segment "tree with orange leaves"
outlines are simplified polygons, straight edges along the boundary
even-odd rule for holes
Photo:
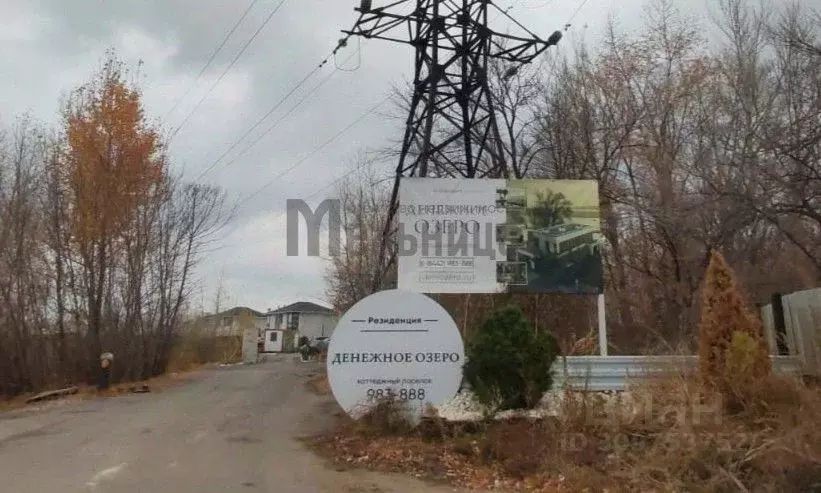
[[[68,211],[71,246],[80,259],[84,289],[83,305],[89,337],[89,361],[96,361],[102,349],[101,336],[106,288],[110,283],[121,237],[135,221],[139,211],[151,202],[160,199],[167,181],[163,146],[159,133],[147,123],[143,111],[140,92],[124,81],[122,65],[110,52],[107,61],[89,83],[74,91],[64,109],[64,149],[61,173],[68,197]]]
[[[96,242],[106,235],[116,234],[128,225],[138,207],[150,199],[164,179],[164,155],[159,133],[148,125],[144,117],[139,90],[128,86],[123,79],[121,63],[110,57],[92,82],[76,90],[65,111],[65,128],[68,147],[67,160],[67,175],[74,197],[73,225],[78,243]]]

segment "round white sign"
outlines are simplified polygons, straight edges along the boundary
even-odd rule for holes
[[[398,290],[386,290],[371,295],[361,300],[342,316],[332,335],[328,349],[327,364],[329,382],[334,396],[339,404],[350,416],[357,418],[372,405],[384,399],[391,399],[405,404],[412,418],[418,418],[428,406],[440,407],[452,399],[461,385],[464,345],[456,323],[443,307],[426,295]]]

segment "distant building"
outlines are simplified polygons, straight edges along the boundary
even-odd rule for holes
[[[188,324],[186,328],[189,331],[196,331],[201,333],[220,337],[237,336],[242,336],[247,329],[255,328],[260,336],[265,326],[266,318],[265,314],[247,307],[239,306],[216,314],[206,315]]]
[[[337,314],[331,309],[311,302],[298,302],[273,310],[268,310],[264,332],[264,352],[290,352],[295,350],[300,337],[306,337],[312,341],[318,338],[331,336],[338,320]]]

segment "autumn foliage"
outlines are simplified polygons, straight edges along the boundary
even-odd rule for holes
[[[139,88],[128,80],[126,67],[110,52],[105,62],[89,81],[70,93],[62,108],[60,128],[50,130],[25,119],[8,135],[0,131],[0,294],[0,362],[0,398],[47,388],[94,381],[101,352],[112,352],[115,356],[111,371],[112,382],[147,379],[165,372],[180,340],[179,335],[193,273],[193,267],[209,237],[223,225],[223,192],[215,187],[184,183],[172,173],[160,128],[146,118]]]
[[[701,319],[699,326],[699,358],[700,372],[705,384],[711,387],[726,387],[741,378],[748,379],[763,379],[771,374],[772,366],[762,324],[758,317],[750,311],[743,296],[736,285],[733,273],[721,253],[713,250],[706,274],[702,295]]]
[[[73,225],[76,240],[81,243],[96,241],[106,234],[115,234],[128,227],[137,209],[152,199],[165,178],[163,150],[158,132],[147,124],[143,112],[140,93],[125,82],[119,65],[113,60],[108,60],[101,71],[92,82],[76,90],[65,111],[66,153],[63,172],[73,197]]]

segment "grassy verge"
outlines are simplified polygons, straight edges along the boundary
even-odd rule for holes
[[[334,431],[312,440],[317,451],[342,465],[363,467],[445,481],[457,486],[480,489],[501,488],[511,491],[543,492],[564,491],[678,491],[701,492],[734,491],[778,492],[821,491],[821,482],[821,390],[785,377],[773,377],[736,396],[732,411],[724,403],[705,398],[692,378],[672,375],[631,389],[629,398],[606,403],[592,395],[577,394],[564,400],[558,417],[455,424],[436,418],[426,419],[416,428],[401,425],[401,420],[387,408],[378,406],[369,416],[357,422],[343,417]]]
[[[79,392],[70,396],[57,398],[57,400],[88,398],[96,396],[106,396],[111,397],[131,393],[135,387],[147,386],[151,392],[160,391],[187,381],[188,377],[195,374],[199,370],[207,368],[216,363],[236,363],[241,361],[242,355],[241,337],[211,337],[189,336],[180,338],[172,349],[165,374],[145,380],[122,381],[114,384],[106,391],[100,392],[93,386],[82,384],[77,385]],[[35,393],[26,393],[6,400],[0,395],[0,412],[20,409],[28,406],[26,401]],[[37,402],[32,405],[40,405],[44,402]]]
[[[18,396],[12,399],[0,401],[0,412],[21,410],[30,407],[34,408],[39,406],[48,405],[56,401],[79,400],[91,399],[98,397],[115,397],[140,392],[161,392],[185,384],[197,376],[197,371],[208,367],[208,365],[200,365],[185,372],[175,373],[168,373],[164,375],[144,380],[129,382],[123,382],[111,385],[109,389],[102,391],[93,386],[85,385],[79,385],[76,394],[30,403],[25,402],[35,394],[29,394]]]

